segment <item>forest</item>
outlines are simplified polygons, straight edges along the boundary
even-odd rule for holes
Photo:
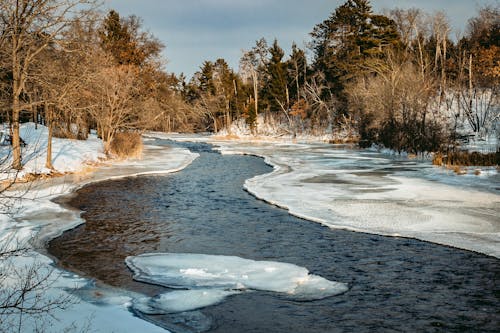
[[[364,148],[376,144],[402,153],[449,152],[472,137],[485,140],[492,137],[498,140],[500,128],[500,6],[484,6],[469,20],[464,36],[454,36],[444,12],[426,13],[418,9],[394,9],[374,14],[369,0],[348,0],[337,8],[322,22],[311,28],[310,40],[305,50],[293,44],[287,56],[277,40],[258,39],[252,48],[243,52],[238,69],[232,69],[224,59],[205,60],[190,80],[182,74],[169,73],[161,53],[165,46],[144,28],[142,20],[135,16],[124,17],[114,10],[105,13],[95,0],[66,0],[22,1],[0,0],[0,121],[7,125],[13,150],[12,169],[22,169],[22,139],[19,134],[19,123],[30,121],[49,127],[49,136],[85,140],[93,130],[103,140],[105,153],[113,153],[121,143],[139,140],[143,131],[232,133],[234,125],[244,123],[252,135],[327,135],[332,143],[355,143]],[[47,152],[47,167],[51,168],[50,143]]]
[[[470,331],[497,332],[499,327],[500,217],[500,4],[481,6],[466,19],[464,33],[456,33],[444,12],[394,8],[375,13],[369,0],[338,0],[339,6],[311,27],[306,44],[282,45],[278,39],[251,38],[234,69],[224,57],[202,61],[192,77],[172,72],[164,56],[171,46],[148,31],[148,21],[105,8],[101,0],[0,0],[0,332],[235,332]]]

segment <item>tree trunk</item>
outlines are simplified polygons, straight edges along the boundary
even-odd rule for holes
[[[471,53],[469,59],[469,88],[468,86],[469,92],[469,100],[468,102],[469,112],[471,116],[473,113],[473,91],[472,72],[472,62],[473,58]],[[479,132],[479,127],[478,129],[476,123],[473,119],[473,128],[474,132]]]
[[[38,112],[37,106],[32,106],[31,108],[33,117],[33,121],[35,126],[35,130],[39,129],[38,128],[38,114],[37,110]]]
[[[20,60],[18,57],[18,36],[14,35],[12,38],[12,49],[13,47],[12,56],[13,93],[12,116],[12,145],[13,157],[12,168],[18,170],[22,170],[22,159],[21,154],[20,139],[19,120],[21,108],[20,103],[20,97],[22,90],[22,74],[20,66]]]
[[[47,103],[44,103],[44,108],[46,119],[48,130],[47,148],[46,159],[46,168],[51,169],[55,169],[53,168],[52,159],[52,146],[53,128],[53,124],[52,113]]]
[[[13,157],[12,168],[17,170],[21,170],[22,168],[21,150],[20,143],[20,132],[19,123],[20,107],[19,96],[14,93],[13,99],[12,122],[12,145]]]
[[[253,73],[253,81],[254,99],[255,116],[256,116],[254,127],[254,136],[257,132],[258,118],[258,81],[257,74],[255,73]]]

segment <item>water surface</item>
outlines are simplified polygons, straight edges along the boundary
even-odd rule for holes
[[[193,314],[190,322],[189,317],[153,316],[147,318],[176,331],[207,329],[211,332],[350,332],[397,331],[458,332],[469,331],[496,332],[500,324],[500,261],[492,257],[411,239],[388,237],[332,229],[289,215],[286,211],[257,200],[241,188],[245,180],[272,170],[259,157],[220,155],[205,144],[176,143],[201,154],[189,167],[179,173],[163,176],[145,176],[102,182],[82,188],[69,204],[84,211],[85,224],[52,241],[49,248],[50,253],[57,257],[61,266],[110,285],[152,295],[166,291],[163,287],[134,282],[124,262],[126,256],[152,252],[197,253],[237,256],[250,259],[286,262],[305,267],[315,274],[330,280],[347,283],[350,289],[342,295],[310,302],[295,301],[271,292],[255,292],[232,296],[222,303]],[[309,181],[334,183],[338,180],[332,175],[324,179],[313,179]],[[199,318],[209,318],[208,324],[198,324]],[[158,140],[158,144],[175,144]]]

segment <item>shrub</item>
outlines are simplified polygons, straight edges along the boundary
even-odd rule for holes
[[[488,153],[473,152],[463,151],[450,151],[443,153],[438,153],[434,155],[433,164],[435,165],[458,166],[496,166],[500,165],[500,149],[496,152]]]
[[[115,135],[110,144],[110,153],[120,158],[138,158],[141,156],[143,148],[142,139],[140,133],[136,132],[119,132],[115,134]]]

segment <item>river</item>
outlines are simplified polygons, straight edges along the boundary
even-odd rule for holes
[[[100,182],[81,188],[68,204],[83,211],[85,224],[64,234],[50,242],[48,249],[62,267],[94,279],[100,283],[152,296],[170,290],[161,286],[134,281],[124,261],[126,257],[148,253],[185,253],[236,256],[248,259],[289,263],[306,268],[312,273],[329,280],[348,284],[348,290],[340,295],[312,301],[295,300],[275,292],[257,291],[230,296],[218,304],[187,313],[158,315],[137,314],[175,332],[312,332],[439,331],[455,332],[470,331],[495,332],[500,325],[500,261],[494,257],[408,238],[392,237],[329,228],[291,215],[285,210],[260,201],[243,189],[245,180],[273,171],[258,157],[220,154],[204,143],[177,143],[158,139],[154,144],[183,146],[201,155],[191,165],[178,173],[158,176],[142,176]]]

